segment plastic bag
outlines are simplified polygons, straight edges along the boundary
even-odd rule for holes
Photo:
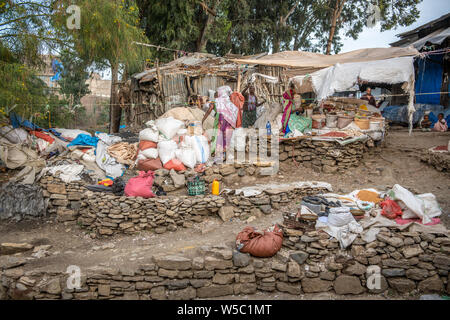
[[[337,208],[331,208],[328,217],[328,224],[329,224],[336,227],[341,227],[347,225],[351,222],[354,221],[354,218],[350,211],[350,208],[346,207],[341,207]]]
[[[155,121],[156,125],[156,126],[161,133],[168,139],[172,139],[178,131],[184,127],[184,123],[181,121],[173,118],[173,117],[170,117],[166,118],[161,118]]]
[[[159,156],[163,164],[165,164],[169,161],[175,158],[175,152],[177,149],[177,143],[171,140],[165,140],[167,141],[162,141],[158,143],[158,150]]]
[[[195,167],[196,163],[196,156],[195,152],[192,148],[184,147],[183,148],[176,150],[175,154],[177,159],[178,159],[186,166],[192,169]]]
[[[185,139],[185,143],[184,145],[191,147],[194,151],[196,155],[196,162],[199,163],[206,163],[206,162],[209,158],[210,151],[208,141],[206,137],[202,135],[203,136],[186,136]]]
[[[145,140],[141,140],[139,143],[139,150],[145,150],[151,148],[157,148],[157,143],[152,141]]]
[[[138,176],[130,179],[125,187],[124,192],[126,196],[140,197],[147,198],[151,198],[155,196],[152,191],[152,187],[154,178],[154,172],[148,172],[140,171]]]
[[[402,219],[412,219],[418,217],[421,219],[423,224],[427,224],[433,221],[431,219],[425,212],[425,203],[420,197],[416,196],[408,190],[397,184],[388,192],[389,197],[393,200],[402,201],[398,204],[402,207],[402,205],[406,206],[403,211]]]
[[[175,158],[167,162],[164,166],[164,168],[168,170],[172,170],[172,169],[176,171],[185,171],[186,169],[186,168],[183,163],[179,160]]]
[[[147,148],[149,149],[142,150],[138,153],[144,155],[145,157],[150,159],[154,159],[158,158],[158,150],[155,148]]]
[[[252,227],[245,227],[237,236],[236,241],[236,245],[238,250],[243,253],[249,253],[253,256],[258,257],[271,257],[277,253],[281,249],[283,238],[283,233],[281,229],[276,225],[262,232],[258,232]]]
[[[139,140],[143,141],[143,140],[147,141],[158,142],[159,133],[157,129],[155,128],[147,128],[139,132]]]
[[[155,171],[163,168],[160,158],[155,158],[157,159],[152,159],[140,160],[138,161],[137,166],[138,170],[147,171]]]
[[[394,219],[402,215],[402,211],[399,205],[394,201],[388,198],[384,201],[380,203],[380,205],[382,209],[381,214],[386,217],[390,219]]]

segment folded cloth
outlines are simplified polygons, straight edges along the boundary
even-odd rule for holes
[[[126,142],[120,142],[122,143],[117,143],[109,147],[108,146],[107,152],[108,154],[116,159],[118,163],[129,165],[132,167],[134,167],[135,162],[138,150],[138,143],[130,144]]]

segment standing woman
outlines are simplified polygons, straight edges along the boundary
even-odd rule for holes
[[[233,129],[235,128],[238,114],[238,109],[230,100],[231,89],[228,85],[218,88],[216,95],[215,96],[215,102],[212,102],[208,110],[205,114],[202,120],[202,124],[213,110],[215,111],[214,132],[211,141],[211,154],[216,154],[221,151],[224,160],[228,143],[231,139]]]
[[[289,121],[294,105],[294,95],[296,94],[295,89],[295,87],[293,83],[290,84],[290,89],[283,93],[283,102],[282,100],[284,110],[282,118],[282,131],[285,135],[288,131],[289,133],[288,126]]]
[[[256,108],[260,106],[266,102],[265,100],[262,102],[258,104],[258,100],[255,94],[255,89],[253,85],[249,85],[243,92],[243,94],[245,97],[245,101],[243,111],[242,127],[244,128],[248,128],[254,125],[256,121]],[[246,93],[248,89],[249,93]]]

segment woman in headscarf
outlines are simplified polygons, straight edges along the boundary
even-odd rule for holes
[[[290,84],[290,89],[283,93],[283,98],[282,102],[283,106],[282,127],[282,131],[285,135],[288,131],[289,133],[288,126],[289,120],[293,109],[294,107],[294,95],[296,94],[295,89],[295,87],[293,83]]]
[[[211,141],[211,154],[216,154],[216,151],[223,153],[223,159],[225,159],[226,149],[232,135],[232,130],[236,127],[236,123],[239,109],[230,101],[231,88],[228,86],[224,86],[217,89],[215,102],[211,103],[209,108],[202,120],[202,124],[214,109],[215,113],[214,132]]]
[[[255,88],[253,85],[249,85],[243,92],[243,94],[245,97],[245,101],[243,110],[242,125],[244,128],[248,128],[254,125],[256,121],[257,109],[260,106],[266,102],[265,99],[263,102],[259,103],[257,98],[255,94]],[[247,92],[248,89],[248,94]]]

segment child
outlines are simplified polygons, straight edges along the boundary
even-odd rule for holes
[[[422,131],[431,131],[431,120],[430,122],[429,117],[428,115],[424,115],[424,117],[420,124],[420,125],[422,129]]]
[[[436,131],[441,132],[445,132],[448,130],[448,126],[444,118],[444,114],[442,113],[441,112],[438,116],[438,120],[435,124],[433,130]]]

